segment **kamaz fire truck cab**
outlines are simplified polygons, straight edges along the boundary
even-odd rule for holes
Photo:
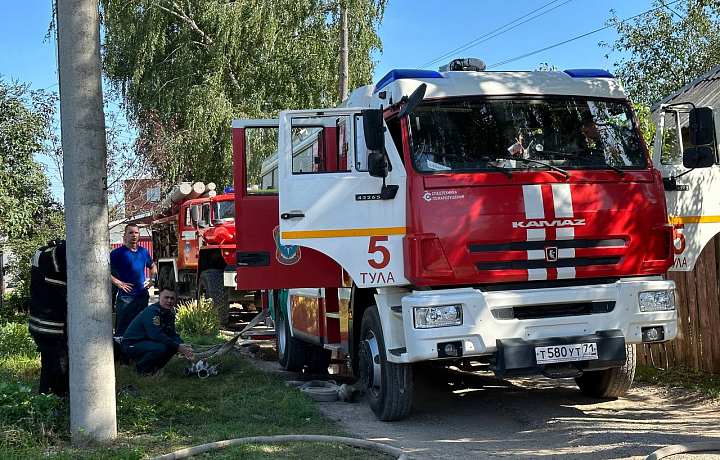
[[[238,241],[237,286],[290,290],[288,297],[274,295],[280,363],[287,368],[298,368],[320,358],[322,349],[347,354],[353,371],[368,387],[371,407],[382,421],[404,418],[412,404],[412,363],[427,361],[455,364],[480,361],[500,376],[540,374],[550,377],[575,377],[582,392],[603,398],[623,395],[633,380],[635,364],[634,343],[671,341],[677,333],[673,283],[660,278],[672,263],[671,239],[660,174],[652,166],[633,111],[619,83],[607,71],[573,70],[562,72],[485,72],[480,60],[455,60],[447,71],[393,70],[376,84],[356,89],[341,108],[283,111],[278,120],[234,120],[236,207]],[[277,171],[264,170],[279,195],[265,204],[276,212],[258,231],[276,235],[271,248],[266,235],[251,242],[241,230],[258,216],[250,211],[263,198],[246,194],[248,159],[259,152],[257,130],[268,129],[278,135]]]

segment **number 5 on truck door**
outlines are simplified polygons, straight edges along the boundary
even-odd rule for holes
[[[388,242],[388,236],[371,236],[369,244],[368,253],[375,255],[367,261],[371,267],[379,270],[384,268],[390,263],[390,252],[388,248],[377,243],[382,242]],[[376,254],[380,252],[380,259],[378,262]]]

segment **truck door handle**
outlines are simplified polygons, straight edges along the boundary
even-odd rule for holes
[[[303,218],[306,216],[302,213],[282,213],[280,217],[285,220],[295,218]]]

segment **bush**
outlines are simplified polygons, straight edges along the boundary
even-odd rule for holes
[[[220,325],[211,299],[207,299],[203,297],[200,301],[190,301],[179,304],[176,314],[176,326],[178,333],[182,333],[192,335],[215,335],[219,329]]]
[[[15,382],[1,381],[0,386],[0,450],[21,446],[55,438],[61,433],[67,433],[69,429],[69,406],[67,398],[51,394],[36,394],[28,387]]]
[[[30,300],[29,295],[24,294],[21,290],[17,290],[4,296],[2,306],[0,309],[0,324],[6,322],[27,322],[27,313],[29,310]]]
[[[0,356],[5,357],[13,356],[34,359],[37,355],[36,346],[32,337],[28,331],[28,325],[24,323],[9,322],[4,325],[0,324]]]

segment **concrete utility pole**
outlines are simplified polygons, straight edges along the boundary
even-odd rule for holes
[[[341,103],[348,97],[348,59],[349,61],[348,40],[347,13],[347,7],[342,3],[340,14],[340,48],[339,81],[339,102]]]
[[[67,237],[69,366],[70,378],[70,411],[72,440],[76,443],[86,440],[109,441],[117,436],[115,385],[113,358],[109,266],[106,137],[102,93],[99,24],[99,6],[97,0],[58,0],[57,5],[61,126],[64,161],[65,216]]]

